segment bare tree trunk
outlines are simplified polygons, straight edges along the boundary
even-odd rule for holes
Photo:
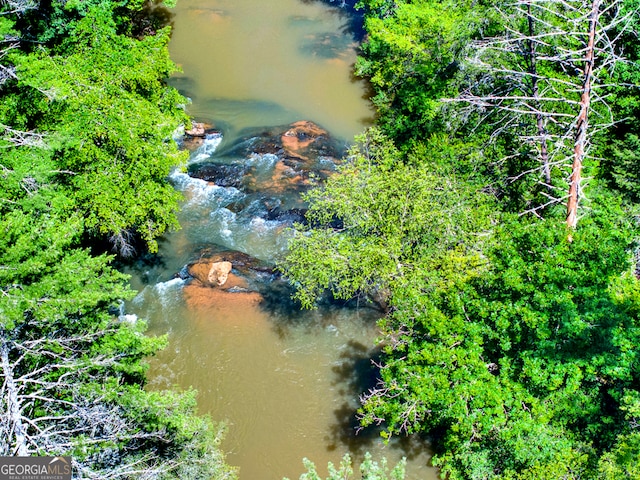
[[[590,17],[588,37],[584,61],[583,85],[581,90],[580,111],[577,118],[573,160],[570,179],[569,194],[567,205],[567,214],[566,223],[571,228],[575,228],[577,224],[577,211],[580,198],[580,189],[581,175],[587,140],[588,115],[591,99],[591,92],[595,54],[595,41],[597,26],[599,20],[601,0],[593,0]]]
[[[6,405],[7,424],[8,428],[6,434],[10,435],[6,440],[10,442],[12,436],[15,440],[15,445],[9,454],[20,456],[26,456],[29,454],[27,446],[27,436],[26,427],[22,421],[22,411],[18,396],[18,388],[15,382],[13,371],[9,359],[9,348],[4,337],[0,346],[0,362],[4,379],[3,391],[5,389],[4,401]]]
[[[498,36],[478,39],[474,42],[466,61],[469,82],[464,84],[458,97],[443,101],[469,104],[458,112],[462,121],[467,121],[470,111],[480,115],[480,122],[491,121],[491,140],[501,136],[520,138],[524,144],[535,149],[536,165],[507,178],[512,182],[531,174],[540,175],[538,183],[546,187],[546,191],[536,190],[521,215],[532,214],[539,216],[539,212],[550,206],[564,204],[566,224],[571,228],[576,227],[583,188],[582,168],[587,156],[592,128],[602,129],[612,126],[614,114],[607,102],[607,89],[612,86],[596,81],[603,78],[623,59],[621,50],[616,44],[623,31],[632,29],[634,11],[621,14],[622,0],[513,0],[496,6],[497,13],[504,19],[504,32]],[[559,171],[563,174],[562,182],[570,184],[562,188],[558,187]],[[589,111],[597,105],[599,115],[597,119]],[[598,89],[605,90],[604,95],[598,93]]]

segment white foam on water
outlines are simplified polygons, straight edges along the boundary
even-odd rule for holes
[[[206,134],[202,145],[195,150],[192,154],[187,164],[197,163],[210,158],[215,152],[223,139],[222,134],[216,132],[214,133]]]
[[[138,316],[135,314],[123,314],[118,317],[119,321],[123,323],[136,324],[138,320]]]
[[[233,233],[232,228],[237,228],[237,215],[226,208],[220,208],[210,213],[210,216],[214,226],[218,231],[220,235],[227,245],[228,248],[236,245],[233,239]]]
[[[172,134],[172,138],[175,142],[179,143],[184,136],[185,132],[185,125],[181,125],[176,128]]]
[[[161,304],[165,308],[172,305],[175,305],[177,300],[182,294],[182,288],[186,282],[184,279],[178,278],[174,278],[165,282],[157,283],[153,288]]]
[[[246,159],[246,164],[255,166],[258,173],[263,173],[272,170],[275,166],[279,159],[277,155],[269,153],[263,154],[253,153]]]
[[[170,292],[175,291],[182,288],[185,284],[185,280],[181,278],[174,278],[164,282],[157,283],[154,288],[160,296],[165,295]]]
[[[282,222],[275,220],[266,220],[260,217],[253,217],[249,224],[250,229],[254,234],[263,235],[274,234],[276,230],[284,224]]]
[[[234,187],[222,187],[201,179],[193,178],[187,174],[179,171],[175,171],[169,176],[176,189],[183,192],[187,200],[187,205],[209,206],[213,208],[217,208],[239,200],[243,198],[245,194]]]

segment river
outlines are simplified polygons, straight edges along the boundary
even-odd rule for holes
[[[341,10],[313,0],[180,0],[174,12],[174,29],[170,47],[172,58],[183,70],[170,81],[193,101],[187,108],[195,119],[213,124],[223,135],[211,135],[191,155],[189,172],[207,163],[242,177],[237,183],[218,185],[176,171],[172,176],[173,184],[186,195],[180,214],[182,229],[163,238],[159,255],[141,260],[133,270],[132,286],[141,292],[126,310],[148,320],[151,334],[169,334],[169,347],[150,361],[149,388],[196,387],[200,411],[227,423],[228,431],[222,446],[230,464],[239,467],[240,480],[279,480],[286,476],[294,480],[303,472],[302,457],[309,457],[324,476],[328,460],[337,464],[345,452],[359,461],[366,450],[391,462],[408,457],[408,480],[438,478],[425,445],[416,439],[397,439],[386,446],[375,432],[354,433],[358,394],[370,386],[375,374],[371,361],[376,355],[376,310],[362,306],[327,306],[312,312],[298,310],[288,299],[289,292],[267,268],[255,270],[252,286],[261,293],[248,293],[243,289],[221,291],[193,283],[184,273],[186,266],[228,251],[240,251],[269,266],[286,251],[287,221],[269,216],[274,204],[278,212],[302,206],[297,188],[273,193],[262,179],[270,177],[283,160],[270,153],[237,152],[255,145],[248,140],[260,129],[283,128],[296,121],[309,120],[329,131],[338,150],[373,121],[365,85],[350,76],[357,43],[349,31],[349,19]]]

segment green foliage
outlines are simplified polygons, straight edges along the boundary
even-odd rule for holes
[[[601,139],[602,146],[597,153],[602,157],[601,164],[600,176],[606,179],[611,187],[617,189],[636,204],[640,198],[640,186],[638,180],[640,160],[638,154],[640,130],[637,120],[640,110],[640,90],[638,86],[640,82],[640,51],[637,40],[636,33],[640,27],[640,17],[638,13],[638,2],[634,0],[625,0],[621,5],[622,14],[629,16],[629,23],[626,29],[619,28],[618,33],[623,39],[625,62],[621,62],[612,76],[611,83],[616,86],[610,96],[610,105],[617,113],[617,122],[606,133]]]
[[[155,15],[155,10],[165,7],[172,8],[175,4],[175,0],[164,2],[156,0],[149,1],[143,0],[123,0],[116,2],[104,0],[52,0],[48,2],[40,2],[36,8],[26,10],[17,18],[16,25],[22,36],[32,40],[37,39],[39,45],[44,45],[60,54],[64,54],[75,48],[75,32],[78,22],[89,15],[92,10],[99,9],[107,9],[112,12],[112,21],[117,33],[131,37],[142,37],[146,35],[153,35],[159,30],[168,25],[166,18],[161,15]]]
[[[223,428],[196,414],[195,392],[145,392],[145,359],[165,346],[167,338],[146,336],[144,321],[131,324],[114,317],[120,303],[133,297],[125,276],[110,265],[112,258],[83,247],[88,239],[112,236],[121,253],[127,253],[129,232],[135,232],[154,250],[157,236],[178,225],[175,218],[178,196],[165,180],[171,168],[183,159],[171,137],[176,127],[188,119],[178,105],[185,100],[162,82],[175,68],[167,56],[168,29],[138,40],[121,34],[141,3],[79,2],[52,2],[20,15],[0,15],[0,32],[15,48],[1,51],[6,69],[16,68],[17,81],[10,75],[0,86],[0,295],[0,455],[72,455],[79,478],[235,478],[235,472],[225,462],[219,446]],[[31,34],[39,35],[35,52],[16,42]],[[43,29],[33,18],[47,18],[56,20]],[[122,8],[131,10],[125,17]]]
[[[323,188],[312,191],[306,199],[311,203],[307,216],[314,228],[307,232],[298,232],[291,242],[289,254],[280,267],[298,289],[296,295],[305,307],[311,307],[326,288],[337,298],[348,299],[360,293],[379,298],[386,295],[391,282],[398,282],[419,265],[434,262],[442,256],[474,257],[473,250],[482,239],[474,234],[489,226],[490,207],[483,195],[473,195],[471,187],[463,182],[434,174],[423,160],[416,165],[403,163],[399,153],[386,137],[375,128],[357,139],[338,175],[331,178]],[[320,257],[314,252],[324,252]]]
[[[373,12],[366,19],[367,40],[363,46],[363,52],[356,64],[356,73],[369,79],[376,94],[372,99],[379,112],[379,125],[401,145],[424,137],[442,127],[442,119],[438,118],[442,97],[455,96],[453,82],[457,69],[457,57],[464,49],[475,31],[487,22],[488,12],[473,2],[464,2],[422,0],[415,2],[362,2]]]
[[[109,260],[106,256],[93,257],[85,250],[71,248],[80,233],[80,223],[77,218],[62,219],[48,215],[37,218],[18,210],[3,216],[0,222],[0,282],[3,294],[0,300],[2,328],[13,329],[26,318],[59,322],[61,326],[78,316],[88,314],[98,305],[108,305],[121,298],[127,298],[130,294],[122,286],[124,276],[106,266]],[[95,280],[96,276],[102,280],[98,284]]]
[[[187,120],[177,106],[182,97],[160,81],[174,70],[167,53],[168,30],[140,41],[116,34],[108,10],[93,9],[81,20],[74,31],[77,53],[65,56],[50,56],[43,52],[18,59],[20,83],[30,97],[36,91],[41,93],[47,104],[46,109],[39,112],[38,129],[50,132],[48,151],[58,172],[57,184],[74,203],[74,209],[82,212],[86,227],[95,235],[111,237],[122,252],[126,252],[128,234],[136,232],[153,252],[157,247],[156,238],[170,228],[179,228],[175,215],[179,195],[165,180],[171,168],[184,160],[184,153],[177,150],[172,134],[178,124]]]
[[[389,434],[437,431],[440,437],[434,462],[451,478],[592,478],[596,461],[620,435],[630,435],[629,423],[623,421],[625,392],[637,388],[637,348],[640,332],[637,311],[640,301],[638,281],[629,273],[629,225],[611,222],[616,210],[585,220],[569,244],[564,228],[552,222],[525,224],[511,219],[495,232],[497,240],[488,251],[489,267],[470,277],[461,279],[457,269],[441,269],[436,273],[416,272],[404,288],[394,291],[394,313],[382,323],[387,339],[380,388],[370,394],[361,411],[364,425],[384,420]],[[432,280],[435,275],[442,277],[436,285]]]
[[[308,196],[310,227],[295,236],[283,266],[304,306],[311,306],[326,287],[340,299],[363,293],[385,300],[389,313],[381,320],[383,355],[379,384],[366,395],[359,415],[363,425],[384,424],[384,435],[427,433],[434,439],[434,462],[447,479],[543,479],[634,478],[638,476],[640,286],[630,262],[638,232],[630,213],[636,206],[625,205],[608,189],[612,187],[637,201],[638,94],[628,86],[638,84],[637,0],[625,0],[620,7],[631,23],[612,25],[611,38],[616,38],[631,61],[598,76],[599,97],[593,103],[594,118],[606,118],[610,110],[628,119],[590,137],[593,155],[604,157],[585,166],[585,175],[593,177],[578,229],[570,234],[563,224],[564,206],[554,195],[553,186],[564,188],[567,179],[559,164],[575,141],[559,118],[575,116],[575,82],[582,72],[582,35],[555,35],[566,21],[584,29],[588,19],[581,4],[534,3],[537,62],[531,59],[530,28],[524,5],[503,4],[497,17],[494,2],[363,0],[368,36],[355,69],[372,82],[382,135],[374,129],[361,138],[338,174]],[[541,135],[535,115],[514,116],[510,110],[523,108],[536,85],[548,100],[539,99],[532,110],[542,112],[550,148],[558,148],[547,184],[529,172],[540,171],[541,147],[530,139]],[[441,99],[462,93],[499,102],[504,111],[443,105]],[[513,215],[548,203],[558,205],[544,210],[545,221]],[[502,39],[497,48],[486,48],[486,39]],[[557,61],[560,52],[579,52]]]
[[[79,216],[61,219],[47,202],[34,201],[31,197],[52,195],[44,188],[9,196],[11,182],[5,182],[0,189],[9,201],[0,222],[0,349],[7,360],[0,365],[5,388],[17,392],[14,398],[4,392],[0,404],[4,416],[0,426],[0,453],[12,454],[21,442],[16,433],[16,419],[9,412],[18,410],[21,418],[28,419],[29,452],[33,454],[72,454],[83,475],[105,477],[117,472],[124,478],[138,478],[141,471],[157,472],[159,478],[233,478],[233,472],[226,464],[219,448],[221,429],[195,414],[195,393],[144,392],[146,364],[142,361],[165,345],[167,339],[144,336],[144,321],[133,324],[119,322],[108,312],[110,308],[134,294],[125,285],[127,277],[110,267],[107,255],[93,256],[87,250],[76,247],[84,224]],[[27,210],[35,204],[39,210]]]
[[[403,480],[405,477],[405,460],[403,460],[390,470],[388,469],[386,459],[383,458],[380,463],[373,461],[371,454],[366,451],[364,459],[360,466],[360,478],[363,480]],[[348,480],[353,478],[352,460],[349,454],[345,454],[338,469],[330,461],[328,465],[328,471],[329,475],[325,480]],[[302,462],[308,471],[300,476],[300,480],[322,480],[321,476],[318,474],[314,463],[305,458]]]

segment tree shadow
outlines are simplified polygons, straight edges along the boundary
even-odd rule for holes
[[[375,365],[379,362],[381,351],[380,347],[371,348],[357,341],[350,340],[332,370],[334,377],[332,383],[345,400],[334,412],[335,422],[331,429],[330,443],[327,448],[331,451],[337,449],[339,445],[346,445],[352,453],[360,455],[369,449],[375,440],[379,439],[379,428],[361,428],[357,414],[359,403],[358,399],[361,394],[376,386],[379,376],[379,368]]]
[[[301,0],[304,4],[321,3],[336,8],[339,13],[346,16],[348,21],[341,33],[345,35],[350,35],[359,43],[365,38],[364,21],[364,14],[362,10],[358,10],[355,6],[358,2],[358,0]]]
[[[339,389],[339,393],[346,400],[334,411],[335,422],[331,429],[331,435],[327,448],[328,452],[335,450],[342,446],[347,446],[349,452],[357,457],[362,457],[367,451],[371,451],[381,440],[381,433],[384,429],[384,425],[363,428],[360,424],[357,411],[360,406],[359,396],[377,386],[380,380],[380,371],[379,366],[381,361],[382,349],[379,345],[372,348],[366,346],[359,342],[350,341],[347,348],[340,357],[340,363],[332,368],[335,378],[332,383]],[[409,436],[395,436],[388,443],[389,447],[398,452],[410,462],[418,460],[422,456],[430,457],[431,451],[429,439],[418,434]]]
[[[175,14],[163,5],[163,0],[149,0],[143,5],[142,9],[134,13],[131,19],[131,35],[139,38],[150,35],[155,35],[159,29],[169,26],[173,26],[173,22]]]

